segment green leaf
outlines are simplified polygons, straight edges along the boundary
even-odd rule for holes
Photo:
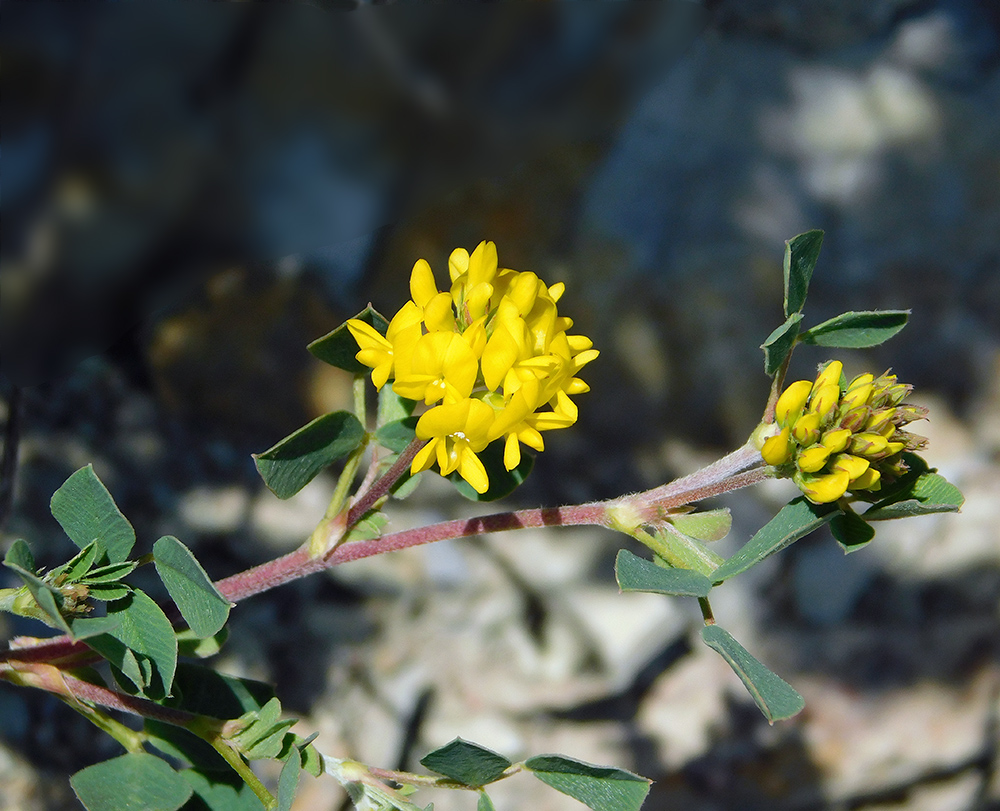
[[[384,528],[388,521],[388,517],[384,513],[377,511],[372,511],[360,520],[343,538],[344,543],[363,540],[371,540],[380,537]]]
[[[94,472],[92,464],[74,472],[54,494],[50,502],[51,512],[71,540],[83,549],[95,540],[100,543],[112,563],[126,560],[136,540],[133,528],[118,508],[108,491]]]
[[[769,377],[776,374],[793,348],[799,333],[799,324],[803,317],[801,313],[795,312],[790,315],[783,324],[774,330],[760,347],[764,353],[764,364],[765,372]]]
[[[294,432],[263,453],[253,455],[257,469],[268,488],[281,499],[290,498],[307,484],[322,470],[338,460],[349,455],[360,446],[365,436],[365,431],[358,418],[345,410],[321,416]]]
[[[538,779],[559,791],[580,801],[595,811],[638,811],[649,791],[650,781],[638,775],[617,768],[593,765],[558,755],[542,755],[528,759],[523,765]]]
[[[394,392],[391,385],[386,385],[378,392],[378,400],[376,424],[379,428],[393,422],[406,419],[412,415],[417,403],[415,401],[404,398]]]
[[[130,586],[120,583],[114,583],[112,584],[101,584],[88,586],[88,596],[89,598],[105,602],[119,600],[131,593],[134,590]]]
[[[958,511],[964,503],[964,497],[959,489],[932,470],[927,470],[914,477],[906,476],[904,486],[898,489],[894,487],[892,493],[882,500],[876,503],[862,515],[865,521],[884,520],[937,513]]]
[[[53,621],[54,626],[59,628],[67,634],[72,634],[71,629],[61,611],[62,600],[60,595],[47,588],[43,588],[33,592],[36,602]],[[32,590],[32,585],[28,584],[29,591]]]
[[[185,621],[193,632],[202,639],[215,635],[226,624],[231,604],[222,596],[188,548],[174,536],[162,536],[153,546],[154,561],[157,572]]]
[[[718,567],[710,576],[713,583],[719,583],[750,568],[770,555],[783,549],[829,521],[841,511],[836,505],[814,505],[801,495],[787,504],[737,552]]]
[[[827,347],[844,348],[866,348],[880,345],[899,332],[906,326],[910,310],[886,310],[884,311],[861,311],[844,313],[809,329],[800,335],[800,342]]]
[[[875,530],[862,518],[852,511],[847,511],[835,516],[830,523],[831,532],[846,553],[855,551],[865,546],[874,538]]]
[[[245,725],[229,739],[250,759],[268,759],[278,757],[284,747],[284,740],[287,730],[296,723],[295,719],[280,720],[281,706],[278,698],[272,698],[258,710],[248,712],[239,718]]]
[[[117,582],[129,574],[137,567],[137,561],[123,561],[123,562],[111,564],[90,570],[85,576],[79,578],[79,581],[89,585],[94,584],[109,584]]]
[[[742,681],[769,723],[792,717],[804,708],[804,700],[790,685],[768,669],[740,645],[727,631],[716,625],[702,627],[701,635],[706,644],[721,655]]]
[[[84,548],[68,562],[52,570],[51,574],[52,578],[62,575],[65,581],[69,583],[75,582],[87,574],[97,557],[103,550],[97,542],[93,541]]]
[[[30,547],[26,541],[22,539],[16,539],[11,545],[4,558],[4,564],[12,569],[16,567],[22,571],[31,573],[33,576],[36,571],[36,563],[31,552]]]
[[[186,769],[181,772],[182,777],[191,785],[197,798],[203,805],[192,802],[189,811],[264,811],[263,805],[250,788],[219,758],[228,771],[208,774],[192,769]]]
[[[177,811],[192,795],[192,787],[163,760],[152,755],[141,753],[130,753],[83,769],[70,778],[71,787],[88,811],[122,811],[126,809],[141,809],[145,811]]]
[[[169,706],[189,712],[224,719],[235,719],[247,713],[258,710],[274,697],[274,688],[268,683],[221,674],[214,669],[195,663],[182,662],[178,664],[173,693],[164,703]]]
[[[512,471],[507,471],[503,463],[504,441],[499,440],[492,443],[483,451],[477,454],[485,467],[489,478],[489,487],[485,493],[480,494],[455,471],[447,477],[453,482],[461,495],[470,500],[480,502],[490,502],[507,496],[528,477],[533,467],[534,458],[526,453],[522,453],[520,462]]]
[[[113,630],[89,639],[87,644],[105,658],[133,683],[137,690],[154,700],[163,698],[169,694],[176,666],[177,643],[173,628],[161,609],[143,591],[135,591],[123,599],[108,604],[108,616],[119,619],[119,625]]]
[[[77,640],[84,640],[101,634],[110,633],[116,630],[120,623],[120,618],[113,616],[106,616],[102,617],[87,617],[74,619],[71,624],[72,634],[73,638]]]
[[[427,754],[420,762],[427,769],[450,778],[464,785],[477,788],[499,779],[512,764],[510,760],[503,756],[479,745],[457,738],[449,743]]]
[[[415,428],[418,418],[413,416],[384,424],[374,432],[374,438],[380,445],[397,454],[402,452],[415,438]]]
[[[623,549],[618,552],[615,568],[617,581],[622,592],[650,592],[669,595],[707,597],[712,588],[712,583],[707,577],[695,571],[677,568],[664,568],[637,556],[627,550]]]
[[[279,775],[277,797],[279,811],[290,811],[297,791],[301,768],[301,755],[298,749],[293,746],[289,752]]]
[[[714,510],[694,512],[673,516],[667,519],[674,527],[684,534],[704,542],[712,542],[720,540],[729,534],[732,524],[732,517],[729,508],[723,508]]]
[[[820,230],[811,230],[787,240],[783,264],[784,280],[784,312],[786,317],[801,311],[805,303],[807,292],[822,244],[824,232]]]
[[[360,348],[344,323],[326,335],[311,342],[306,348],[316,357],[329,364],[355,374],[367,374],[370,369],[357,361],[355,357]],[[354,317],[372,326],[384,336],[388,327],[388,321],[370,305]]]
[[[177,631],[178,649],[179,656],[202,658],[208,658],[218,653],[228,638],[229,633],[227,628],[223,627],[220,631],[213,635],[204,639],[200,638],[189,628]]]
[[[477,811],[495,811],[495,807],[491,800],[486,793],[481,791],[479,794],[477,805]]]

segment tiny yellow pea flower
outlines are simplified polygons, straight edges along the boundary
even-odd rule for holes
[[[801,452],[798,456],[796,465],[801,472],[810,473],[817,472],[823,468],[831,454],[830,450],[822,445],[815,445]]]
[[[814,390],[809,405],[809,410],[819,415],[821,422],[826,422],[829,417],[833,414],[838,404],[840,396],[840,387],[834,384],[828,384]]]
[[[791,384],[780,396],[775,407],[775,418],[780,426],[788,425],[801,411],[805,405],[813,384],[808,381],[802,380]]]
[[[882,453],[887,450],[889,442],[883,436],[879,434],[863,432],[854,435],[851,439],[849,447],[852,453],[867,456],[874,456]]]
[[[851,431],[846,429],[837,429],[825,433],[821,440],[822,445],[828,449],[831,453],[837,453],[845,450],[849,442],[851,435]]]
[[[777,434],[767,439],[764,443],[761,449],[761,454],[764,460],[769,464],[775,466],[779,466],[786,463],[790,460],[792,447],[790,437],[790,429],[786,426]]]
[[[835,470],[828,474],[817,476],[809,474],[797,474],[793,477],[799,487],[809,500],[818,504],[830,503],[836,501],[844,495],[849,484],[849,477],[846,471],[840,470]]]
[[[876,468],[869,467],[866,471],[856,478],[851,484],[852,490],[865,490],[876,491],[881,488],[880,480],[881,476],[880,472]]]
[[[812,389],[813,395],[822,388],[831,385],[837,386],[839,397],[839,382],[844,367],[840,361],[835,360],[828,363],[819,374],[813,384]]]
[[[813,412],[808,412],[799,417],[794,423],[792,427],[792,434],[795,439],[801,446],[806,447],[812,444],[818,440],[820,433],[820,416]]]
[[[869,468],[870,464],[869,460],[850,454],[842,453],[834,457],[832,469],[843,471],[847,474],[850,481],[853,481],[863,474]]]

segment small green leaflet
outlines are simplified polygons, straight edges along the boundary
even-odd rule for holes
[[[495,807],[488,795],[484,792],[480,792],[477,804],[477,811],[495,811]]]
[[[639,811],[650,788],[650,781],[636,774],[611,767],[599,766],[556,755],[542,755],[526,760],[524,765],[534,776],[551,787],[580,801],[595,811]]]
[[[230,738],[248,759],[276,758],[282,752],[286,731],[296,723],[295,719],[280,720],[281,708],[278,698],[272,698],[259,710],[246,713],[238,719],[247,724]]]
[[[834,505],[814,505],[801,495],[787,504],[737,552],[720,565],[711,575],[712,582],[719,583],[750,568],[772,554],[783,549],[829,521],[841,511]]]
[[[293,745],[287,755],[279,776],[277,796],[278,802],[278,811],[291,811],[299,781],[302,757],[298,749]]]
[[[74,472],[53,495],[50,504],[51,512],[71,540],[83,549],[96,539],[103,548],[112,563],[123,561],[127,558],[135,542],[135,534],[131,525],[120,511],[109,493],[94,472],[92,464]]]
[[[704,542],[712,542],[720,540],[729,534],[732,524],[732,516],[728,507],[714,510],[690,512],[668,517],[668,521],[679,531],[688,536]]]
[[[771,333],[760,347],[763,351],[765,372],[769,377],[776,374],[793,348],[799,333],[798,326],[803,317],[801,313],[796,312],[789,315],[785,322]]]
[[[458,738],[428,754],[419,762],[427,769],[450,778],[461,784],[472,787],[481,787],[499,779],[512,764],[507,758],[482,746]]]
[[[845,552],[849,553],[864,547],[874,538],[875,530],[861,517],[852,511],[848,511],[834,516],[830,523],[831,532]]]
[[[809,329],[799,336],[799,340],[804,343],[836,348],[866,348],[880,345],[901,331],[906,326],[910,310],[887,310],[885,311],[861,311],[844,313]]]
[[[896,491],[886,499],[877,503],[863,514],[866,521],[892,519],[937,513],[958,511],[964,503],[964,497],[959,489],[935,472],[927,471],[919,475],[903,489]]]
[[[805,303],[807,292],[822,244],[824,234],[823,230],[812,230],[796,236],[786,242],[783,266],[784,284],[784,313],[787,317],[802,310]]]
[[[415,438],[415,428],[418,417],[407,417],[384,424],[374,432],[374,438],[380,445],[397,454],[402,452]]]
[[[224,626],[229,614],[230,604],[219,592],[189,549],[174,536],[162,536],[153,546],[154,561],[156,570],[189,628],[201,639],[212,637]]]
[[[701,635],[706,644],[721,655],[742,681],[769,723],[789,718],[801,711],[804,706],[804,700],[794,689],[755,658],[726,631],[717,625],[710,625],[702,628]]]
[[[83,769],[72,776],[70,782],[75,793],[88,811],[122,811],[126,809],[141,809],[145,811],[175,811],[185,804],[192,793],[192,786],[163,760],[152,755],[141,753],[130,753]]]
[[[623,549],[618,552],[615,568],[617,581],[622,592],[650,592],[669,595],[707,597],[712,588],[712,582],[702,574],[691,570],[676,568],[667,569],[639,557],[627,550]]]
[[[199,811],[263,811],[263,805],[250,788],[230,768],[228,772],[212,771],[203,772],[193,769],[185,769],[179,773],[192,786],[195,795],[204,805],[196,805]],[[196,803],[191,803],[193,808]]]
[[[118,620],[118,626],[106,633],[91,637],[86,643],[105,658],[133,683],[135,688],[149,698],[156,700],[163,698],[170,693],[177,659],[177,643],[173,628],[162,611],[150,597],[141,591],[134,591],[129,596],[108,604],[108,617]]]
[[[298,492],[322,470],[334,462],[351,454],[360,446],[365,436],[365,430],[355,415],[345,411],[338,411],[319,417],[283,439],[267,451],[253,455],[258,472],[270,490],[281,499],[289,498]]]
[[[365,374],[371,370],[356,360],[355,356],[359,350],[359,346],[344,323],[326,335],[308,344],[307,349],[317,358],[329,364],[354,374]],[[380,334],[385,335],[389,322],[370,305],[353,317],[373,326]]]

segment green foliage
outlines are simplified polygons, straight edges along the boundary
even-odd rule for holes
[[[704,642],[721,655],[740,678],[757,705],[770,723],[792,717],[804,708],[804,700],[792,687],[758,661],[724,629],[716,625],[707,625],[701,631]]]
[[[130,753],[83,769],[72,776],[70,783],[77,796],[88,811],[121,811],[125,809],[141,809],[145,811],[175,811],[184,805],[192,793],[192,786],[179,774],[160,758],[145,753]]]
[[[865,521],[885,520],[946,512],[957,512],[964,502],[964,497],[957,487],[928,467],[925,461],[914,454],[905,454],[904,459],[909,468],[908,472],[895,483],[881,491],[882,498],[863,514]]]
[[[71,475],[52,497],[50,504],[51,512],[71,540],[83,549],[96,540],[111,563],[126,560],[136,540],[133,528],[118,508],[108,491],[95,474],[92,465],[88,465]]]
[[[189,549],[173,536],[163,536],[154,544],[153,551],[156,570],[185,621],[197,637],[204,639],[213,636],[220,631],[228,619],[230,604],[219,592]]]
[[[253,456],[258,471],[267,486],[278,498],[286,499],[296,494],[322,470],[338,460],[348,456],[360,446],[365,437],[365,431],[357,417],[348,411],[338,411],[318,417],[280,441],[268,450]]]
[[[524,766],[538,779],[559,791],[580,801],[595,811],[638,811],[649,791],[650,781],[640,776],[624,770],[590,764],[558,755],[542,755],[526,760]]]
[[[489,487],[485,493],[480,494],[455,471],[448,476],[460,494],[471,501],[482,502],[490,502],[507,496],[527,478],[534,466],[534,457],[524,452],[519,463],[513,470],[507,471],[503,463],[504,445],[502,439],[492,443],[478,455],[486,470],[489,478]]]
[[[841,511],[836,505],[815,505],[808,501],[803,495],[791,501],[737,552],[729,558],[712,573],[711,580],[716,584],[750,568],[770,555],[783,549],[829,521]]]
[[[823,230],[812,230],[796,236],[786,242],[783,266],[784,284],[784,312],[787,317],[802,311],[805,302],[809,284],[815,267],[822,244],[824,234]]]
[[[491,800],[485,792],[480,792],[477,804],[477,811],[495,811],[495,807]]]
[[[360,349],[344,323],[326,335],[311,342],[307,348],[315,357],[331,365],[354,374],[366,374],[371,370],[356,360],[355,356]],[[389,322],[370,305],[354,317],[372,326],[384,336]]]
[[[788,316],[785,322],[771,333],[760,347],[764,353],[764,360],[765,374],[772,376],[776,374],[793,349],[799,334],[799,325],[803,316],[799,311]]]
[[[444,746],[429,753],[420,762],[425,768],[448,777],[457,782],[470,787],[482,787],[500,778],[512,762],[499,754],[476,744],[457,738]]]
[[[143,592],[136,590],[128,596],[108,604],[108,617],[118,621],[116,626],[109,631],[90,638],[87,644],[110,662],[117,681],[128,692],[137,692],[154,700],[163,698],[170,693],[177,661],[177,642],[172,625],[157,604]]]
[[[723,508],[714,510],[697,511],[670,516],[667,520],[678,530],[688,536],[704,542],[712,542],[720,540],[727,536],[732,526],[732,517],[729,508]]]
[[[650,592],[669,595],[707,597],[712,588],[712,582],[705,576],[692,570],[676,568],[665,568],[643,559],[622,548],[618,553],[615,568],[617,581],[622,592]]]
[[[249,759],[276,758],[283,750],[285,743],[285,735],[289,728],[295,724],[295,719],[280,719],[281,709],[280,703],[276,697],[271,699],[261,709],[248,712],[237,719],[244,724],[241,729],[230,737],[231,742]]]
[[[299,750],[293,746],[287,754],[279,776],[277,796],[278,802],[278,811],[290,811],[298,786],[301,769],[301,756]]]
[[[415,438],[415,428],[418,417],[406,417],[381,425],[374,433],[374,438],[380,445],[397,454],[403,451]]]
[[[799,342],[833,348],[867,348],[880,345],[901,331],[906,325],[910,313],[909,309],[877,311],[846,312],[809,329],[799,335]]]
[[[207,773],[192,769],[185,769],[179,773],[192,788],[194,795],[190,803],[185,807],[185,811],[250,811],[264,811],[264,806],[247,784],[232,771],[220,773],[215,772]]]
[[[875,530],[862,518],[850,510],[834,515],[830,522],[831,532],[845,552],[849,553],[864,547],[874,538]]]

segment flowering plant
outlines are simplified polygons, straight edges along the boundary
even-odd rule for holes
[[[354,409],[322,415],[255,457],[258,472],[277,498],[289,498],[327,467],[341,466],[330,504],[311,535],[296,551],[214,582],[180,539],[162,536],[148,553],[133,557],[136,534],[90,466],[75,472],[52,497],[51,511],[79,552],[49,572],[37,566],[27,542],[16,540],[3,561],[23,585],[0,590],[0,609],[38,620],[56,630],[57,636],[14,639],[0,657],[0,679],[55,694],[114,738],[126,754],[76,773],[70,784],[89,811],[131,808],[233,810],[291,808],[301,771],[334,777],[359,809],[420,811],[410,797],[419,787],[476,791],[479,811],[494,809],[486,787],[521,771],[599,811],[634,811],[642,806],[650,782],[628,771],[547,753],[516,761],[459,737],[420,760],[431,775],[389,770],[323,754],[313,739],[298,736],[268,686],[224,675],[185,659],[210,656],[223,644],[230,610],[253,595],[336,565],[439,540],[528,527],[589,524],[626,534],[649,548],[648,560],[623,549],[617,555],[616,576],[620,590],[695,597],[705,620],[700,636],[730,665],[770,723],[797,714],[805,704],[794,688],[769,670],[717,623],[709,600],[715,588],[826,523],[846,552],[871,542],[876,521],[959,509],[963,496],[915,454],[927,443],[904,428],[928,412],[905,401],[912,388],[888,373],[845,378],[840,360],[821,363],[815,379],[783,384],[795,345],[858,349],[882,343],[906,325],[906,311],[848,312],[803,331],[801,314],[823,234],[812,230],[785,243],[784,321],[762,344],[772,388],[761,422],[744,446],[698,472],[650,490],[596,503],[505,512],[391,532],[383,508],[389,498],[404,498],[432,467],[472,500],[489,501],[506,495],[530,473],[533,452],[544,451],[543,432],[570,427],[578,417],[573,398],[589,389],[577,374],[599,354],[557,308],[565,288],[500,266],[492,242],[450,254],[450,289],[441,292],[428,262],[417,260],[410,277],[411,299],[388,321],[370,307],[308,347],[314,356],[354,374]],[[733,555],[724,559],[709,547],[731,529],[728,510],[693,511],[695,502],[775,477],[790,478],[801,491]],[[156,600],[127,578],[151,562],[163,587]],[[277,783],[267,784],[249,764],[268,759],[281,762]],[[368,412],[367,378],[379,393],[373,421]],[[119,712],[143,718],[141,730],[121,723]]]

